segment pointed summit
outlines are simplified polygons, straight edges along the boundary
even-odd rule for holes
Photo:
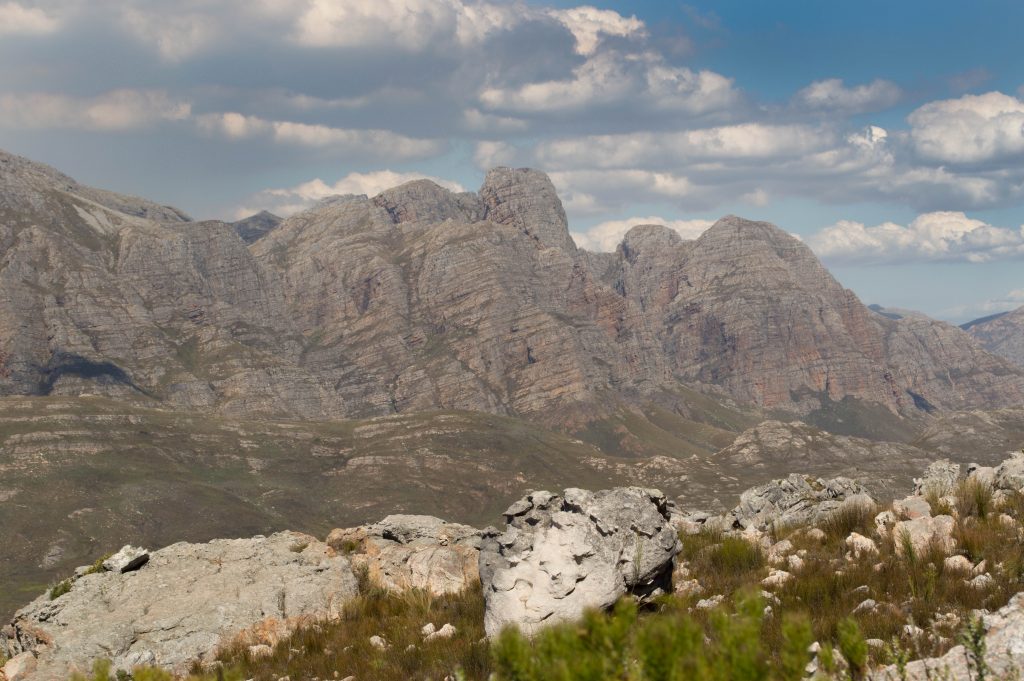
[[[572,252],[577,249],[569,233],[566,214],[553,184],[547,174],[533,169],[498,167],[489,171],[479,193],[486,209],[486,219],[501,224],[516,226],[544,247],[552,247]]]

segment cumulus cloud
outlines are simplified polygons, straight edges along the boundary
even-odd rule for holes
[[[628,104],[634,111],[646,108],[651,110],[699,115],[726,109],[740,101],[740,94],[734,87],[731,79],[710,71],[697,71],[668,64],[658,55],[652,53],[628,54],[611,51],[596,54],[574,69],[571,78],[528,83],[513,87],[487,87],[479,93],[480,104],[487,109],[525,114],[564,113],[595,107]]]
[[[285,217],[307,208],[326,197],[349,194],[374,196],[385,190],[414,180],[427,179],[454,192],[462,192],[466,189],[457,182],[413,172],[396,172],[388,169],[366,173],[353,172],[330,185],[319,178],[289,188],[264,190],[249,200],[246,205],[235,210],[237,218],[243,218],[262,210],[268,210],[280,216]]]
[[[0,126],[17,129],[56,128],[111,131],[143,128],[162,122],[187,120],[191,115],[191,103],[174,97],[161,90],[115,90],[92,98],[80,98],[52,93],[0,94]]]
[[[634,15],[626,17],[612,10],[604,10],[589,6],[581,6],[564,10],[551,10],[550,15],[556,18],[568,28],[576,40],[576,52],[582,55],[592,55],[596,50],[604,36],[629,37],[641,37],[646,36],[645,24]]]
[[[0,35],[8,34],[17,36],[34,35],[43,35],[55,32],[60,25],[57,20],[39,8],[25,6],[15,2],[0,3]]]
[[[436,140],[418,139],[381,129],[350,129],[288,121],[268,120],[235,112],[199,115],[197,122],[202,130],[236,140],[258,137],[265,137],[282,144],[344,152],[370,154],[391,159],[410,159],[427,157],[440,152],[444,145]]]
[[[120,16],[120,21],[125,30],[141,44],[154,47],[162,58],[171,62],[176,62],[192,56],[204,48],[214,43],[220,34],[219,25],[217,20],[198,12],[188,12],[180,8],[172,12],[153,12],[127,6]]]
[[[1024,101],[999,92],[990,92],[982,95],[966,95],[957,99],[936,101],[923,105],[908,116],[911,127],[910,134],[918,153],[927,159],[948,163],[975,163],[1024,155]]]
[[[536,156],[544,167],[589,167],[612,168],[680,166],[683,162],[770,159],[802,155],[834,144],[834,134],[827,129],[800,124],[778,125],[747,123],[664,133],[642,132],[611,135],[599,135],[560,139],[537,146]]]
[[[809,109],[836,112],[855,113],[880,110],[891,107],[898,102],[902,95],[901,88],[889,81],[878,79],[868,84],[851,87],[847,87],[841,79],[833,78],[812,83],[798,92],[794,99],[797,106]]]
[[[921,214],[906,226],[890,222],[870,227],[855,221],[841,221],[820,231],[809,240],[810,245],[820,257],[836,261],[873,262],[944,261],[962,261],[978,263],[1024,257],[1024,226],[1017,230],[993,226],[982,221],[967,217],[963,212],[944,211]]]
[[[648,217],[636,217],[623,220],[615,220],[603,222],[583,232],[573,232],[572,236],[578,247],[593,251],[604,252],[614,251],[622,241],[626,233],[634,226],[654,224],[668,227],[679,233],[681,237],[688,240],[695,239],[715,223],[711,220],[698,219],[688,220],[669,220],[655,216]]]
[[[492,32],[506,29],[518,23],[522,16],[515,6],[486,3],[467,3],[456,0],[311,0],[296,19],[293,37],[300,44],[318,47],[375,47],[384,45],[397,50],[416,52],[431,46],[454,40],[463,45],[480,42]]]

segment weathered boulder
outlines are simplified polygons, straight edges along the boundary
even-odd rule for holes
[[[147,663],[183,673],[193,660],[210,660],[219,646],[240,637],[252,644],[271,643],[302,621],[337,616],[344,603],[356,593],[357,586],[348,560],[311,536],[286,531],[267,537],[214,541],[204,544],[178,543],[152,553],[146,565],[131,572],[103,571],[76,577],[69,592],[53,600],[45,593],[16,614],[11,626],[0,632],[0,650],[11,656],[36,653],[36,669],[25,676],[28,681],[66,678],[74,671],[88,671],[94,659],[110,658],[116,671]]]
[[[576,619],[588,608],[606,608],[629,592],[641,598],[669,590],[673,561],[680,548],[665,497],[657,490],[630,487],[596,492],[572,488],[559,495],[544,491],[532,493],[514,504],[504,513],[508,525],[504,532],[491,528],[485,531],[480,556],[480,574],[485,596],[485,629],[488,636],[496,636],[506,625],[515,625],[529,635],[544,625]]]
[[[893,537],[897,555],[903,555],[907,553],[908,546],[912,548],[916,555],[921,555],[926,552],[933,543],[946,553],[951,552],[955,546],[955,541],[952,535],[955,524],[954,519],[946,514],[933,517],[920,517],[909,520],[897,522],[893,529]]]
[[[1024,491],[1024,451],[1014,453],[1010,458],[1005,460],[996,468],[994,476],[994,484],[997,489],[1010,492],[1019,492]]]
[[[126,545],[117,552],[102,562],[102,566],[105,570],[123,573],[132,571],[138,569],[146,563],[150,559],[149,552],[145,549]]]
[[[924,496],[931,493],[941,497],[954,491],[959,480],[961,468],[959,464],[954,463],[946,459],[942,459],[932,462],[927,468],[922,477],[914,479],[914,495]]]
[[[922,517],[929,517],[931,514],[931,508],[929,503],[923,496],[913,495],[893,502],[892,509],[896,516],[902,520],[909,520]]]
[[[327,538],[327,543],[336,550],[349,554],[354,568],[365,567],[371,580],[382,587],[397,591],[413,588],[424,589],[436,594],[454,593],[479,580],[478,567],[481,531],[465,525],[450,523],[432,516],[410,515],[391,515],[370,526],[333,530]]]
[[[984,662],[988,669],[987,679],[1017,678],[1024,655],[1024,593],[1018,593],[1007,605],[994,613],[985,614],[983,618],[985,630],[985,647]],[[923,681],[940,678],[950,681],[972,681],[979,678],[969,662],[967,651],[962,644],[950,649],[943,657],[917,660],[907,664],[905,675],[901,675],[894,665],[877,670],[869,676],[874,681],[884,681],[901,678],[911,681]]]
[[[741,495],[739,505],[723,518],[731,529],[745,530],[749,529],[766,530],[772,525],[785,526],[819,521],[843,506],[855,504],[873,505],[874,501],[862,485],[848,478],[839,477],[828,480],[793,473],[788,478],[775,480],[746,491]]]

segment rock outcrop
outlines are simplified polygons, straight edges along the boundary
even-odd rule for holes
[[[355,570],[366,569],[370,580],[383,587],[397,591],[421,589],[437,594],[456,593],[476,583],[479,578],[478,566],[481,536],[481,531],[468,526],[449,522],[430,516],[410,515],[391,515],[369,526],[333,530],[325,541],[334,549],[349,556]]]
[[[489,636],[496,636],[505,626],[514,625],[529,635],[544,625],[576,619],[588,608],[606,608],[629,592],[641,597],[671,590],[670,581],[674,559],[680,548],[665,497],[656,490],[631,487],[597,492],[569,488],[560,495],[537,491],[516,502],[504,513],[508,525],[502,533],[492,528],[485,532],[480,558],[480,573],[485,599],[485,630]]]
[[[17,613],[12,624],[0,631],[0,652],[23,661],[33,656],[33,669],[23,677],[27,681],[67,678],[75,670],[87,673],[94,659],[111,659],[114,669],[129,671],[136,665],[156,665],[182,674],[193,660],[210,660],[220,646],[240,636],[255,643],[274,643],[297,623],[336,616],[346,601],[356,594],[356,582],[347,559],[308,535],[285,531],[268,537],[214,541],[204,544],[178,543],[152,553],[148,562],[135,571],[80,571],[67,592],[52,599],[50,593],[41,596]]]
[[[740,498],[740,502],[732,511],[718,519],[708,519],[709,523],[719,523],[724,529],[765,531],[774,525],[779,527],[819,522],[845,505],[873,505],[874,501],[864,486],[853,480],[841,477],[827,480],[799,474],[792,474],[784,479],[779,479],[745,491]]]

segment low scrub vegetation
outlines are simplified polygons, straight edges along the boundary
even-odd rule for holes
[[[955,511],[952,552],[938,540],[923,544],[875,523],[879,509],[867,504],[842,508],[813,527],[776,528],[767,536],[745,537],[709,530],[683,535],[676,580],[678,591],[641,606],[626,598],[608,612],[589,612],[579,621],[551,626],[530,640],[512,628],[489,642],[483,633],[483,597],[478,585],[459,594],[436,596],[418,590],[395,594],[372,584],[365,574],[360,576],[360,592],[337,621],[305,624],[275,646],[252,646],[239,642],[222,650],[215,665],[193,668],[192,681],[277,681],[282,678],[333,681],[350,677],[383,681],[415,679],[521,681],[783,681],[809,678],[860,680],[880,665],[896,664],[894,679],[900,679],[909,660],[940,655],[963,642],[974,679],[995,679],[984,666],[984,635],[976,609],[996,610],[1024,588],[1024,545],[1019,521],[1024,505],[1020,496],[996,499],[987,485],[970,482],[931,499],[932,512]],[[144,667],[132,673],[136,681],[172,681],[169,673]],[[427,641],[423,626],[453,624],[454,635]],[[110,668],[100,663],[90,681],[110,681]]]

